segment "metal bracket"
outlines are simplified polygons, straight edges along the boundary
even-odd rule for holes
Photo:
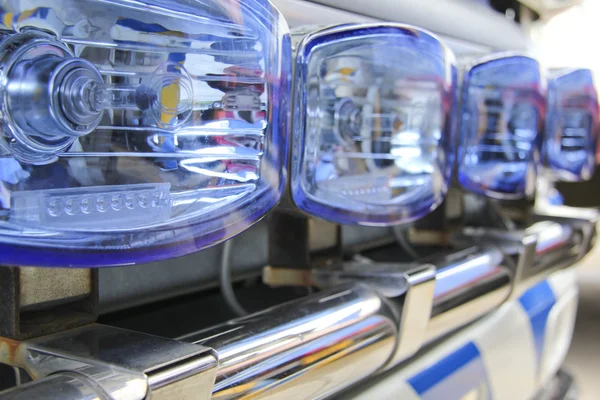
[[[600,218],[600,212],[593,210],[576,210],[566,207],[552,207],[545,209],[544,215],[539,213],[534,216],[534,220],[538,221],[526,229],[512,231],[484,228],[465,228],[462,233],[455,235],[454,242],[475,243],[483,244],[493,243],[500,248],[505,255],[514,261],[515,286],[526,287],[545,278],[553,271],[570,266],[580,260],[591,249],[596,233],[596,226]],[[515,290],[516,296],[521,290]],[[575,212],[579,217],[573,216]]]
[[[1,393],[0,399],[14,399],[17,394],[38,392],[43,388],[63,388],[64,393],[71,393],[74,397],[60,397],[67,399],[95,398],[116,400],[171,399],[177,398],[210,399],[217,370],[217,358],[211,348],[148,335],[112,327],[95,324],[61,333],[22,342],[0,337],[0,362],[23,369],[35,380],[26,385]],[[92,394],[96,397],[85,397],[84,394]]]
[[[423,344],[433,307],[436,272],[436,266],[429,264],[374,263],[366,258],[342,264],[342,269],[333,270],[313,269],[313,279],[316,285],[322,287],[333,287],[350,282],[360,282],[365,283],[377,290],[380,295],[390,301],[396,317],[399,340],[388,365],[394,365],[416,353]]]
[[[421,347],[426,334],[433,308],[435,289],[436,266],[426,264],[412,270],[407,275],[408,288],[402,306],[402,312],[400,316],[399,333],[400,340],[394,353],[388,364],[388,369],[416,353]]]
[[[536,208],[536,218],[551,220],[564,224],[568,224],[581,234],[581,242],[577,260],[579,260],[584,257],[592,248],[597,236],[597,226],[600,221],[600,210],[589,208],[579,208],[564,206],[545,205]]]
[[[351,262],[344,263],[336,269],[316,269],[312,271],[312,280],[318,287],[331,287],[350,282],[358,282],[365,283],[377,290],[380,295],[389,300],[395,312],[398,324],[399,338],[396,348],[386,367],[391,368],[415,353],[425,344],[449,332],[474,320],[499,306],[508,298],[512,288],[513,274],[509,267],[503,264],[504,256],[497,248],[468,248],[438,258],[432,262],[398,263],[391,262],[383,263],[361,258]]]
[[[408,230],[410,242],[415,244],[430,245],[446,245],[449,243],[450,233],[459,229],[464,223],[464,195],[462,191],[452,186],[449,189],[445,199],[441,205],[425,217],[414,222],[413,226]]]
[[[264,283],[271,286],[311,286],[310,275],[310,269],[316,264],[323,264],[331,262],[340,262],[342,254],[341,226],[325,221],[283,211],[276,211],[270,216],[269,227],[269,264],[264,268],[263,279]]]

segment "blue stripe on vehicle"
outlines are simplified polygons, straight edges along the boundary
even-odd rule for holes
[[[483,362],[481,358],[479,350],[472,341],[431,366],[417,374],[407,381],[423,400],[441,398],[460,398],[475,390],[480,391],[483,387],[490,397],[491,396],[488,379]]]
[[[544,345],[545,333],[549,314],[556,302],[556,298],[552,289],[547,281],[544,281],[530,289],[520,297],[519,302],[529,317],[534,339],[538,368],[540,363]]]

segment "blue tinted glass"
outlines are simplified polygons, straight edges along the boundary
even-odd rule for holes
[[[541,147],[541,132],[545,116],[546,100],[546,86],[538,64],[535,60],[522,56],[509,56],[484,61],[474,66],[465,76],[463,90],[463,106],[461,136],[459,148],[458,178],[463,187],[470,191],[496,198],[507,199],[522,198],[534,194]]]
[[[292,173],[292,194],[295,204],[306,212],[321,218],[345,224],[388,225],[410,222],[429,213],[441,203],[446,193],[454,159],[454,121],[456,98],[456,70],[453,56],[436,38],[425,32],[397,25],[349,26],[332,28],[307,36],[299,47],[296,65]]]
[[[184,255],[226,240],[257,221],[278,202],[284,186],[287,142],[286,126],[291,68],[291,47],[288,29],[279,12],[266,0],[139,0],[17,0],[0,2],[1,28],[12,33],[2,38],[0,63],[6,80],[0,142],[0,264],[100,266],[146,262]]]
[[[581,181],[590,179],[595,168],[595,153],[598,134],[598,98],[591,70],[585,69],[572,70],[556,72],[549,83],[549,106],[544,147],[548,166],[558,179],[569,181]]]

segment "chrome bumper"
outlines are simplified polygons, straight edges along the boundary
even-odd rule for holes
[[[340,400],[384,400],[405,399],[422,400],[445,399],[491,399],[500,400],[533,399],[537,400],[562,399],[561,392],[553,385],[557,373],[561,368],[570,345],[578,301],[578,287],[575,273],[571,270],[556,271],[547,279],[530,288],[521,296],[505,303],[497,310],[427,348],[418,357],[393,370],[372,379],[339,396]]]
[[[313,278],[324,290],[314,295],[278,306],[207,330],[186,335],[178,341],[169,341],[98,325],[21,343],[0,339],[0,362],[24,369],[37,381],[0,394],[0,399],[24,398],[53,391],[70,389],[68,399],[112,398],[143,399],[149,396],[160,399],[186,392],[192,398],[298,398],[317,399],[329,397],[360,381],[385,371],[406,360],[427,344],[478,319],[548,276],[551,271],[572,265],[587,253],[593,244],[598,213],[590,210],[583,218],[576,218],[566,209],[553,209],[543,212],[543,229],[538,225],[522,232],[468,231],[456,238],[457,243],[476,245],[430,260],[414,263],[377,263],[365,260],[347,263],[331,270],[314,271]],[[157,339],[161,344],[154,347],[145,345]]]

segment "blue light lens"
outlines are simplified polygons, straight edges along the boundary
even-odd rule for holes
[[[298,50],[295,77],[292,177],[291,190],[293,201],[301,210],[318,217],[343,224],[388,225],[410,222],[427,214],[441,203],[447,191],[454,155],[454,125],[457,74],[452,53],[432,35],[414,28],[391,24],[363,26],[349,25],[326,29],[309,35],[302,40]]]
[[[549,82],[549,106],[544,146],[547,163],[556,178],[566,181],[583,181],[591,179],[596,164],[595,153],[598,137],[599,108],[598,103],[598,98],[592,73],[588,68],[556,72]]]
[[[458,168],[458,178],[464,189],[494,198],[505,199],[516,199],[530,196],[534,194],[541,149],[541,133],[545,117],[546,103],[546,83],[537,61],[528,57],[515,55],[490,59],[478,63],[468,71],[464,79],[462,121]]]
[[[291,71],[291,44],[287,25],[277,10],[266,0],[110,0],[6,0],[0,2],[1,23],[6,34],[0,42],[0,62],[3,72],[2,125],[0,136],[0,263],[42,266],[108,266],[147,262],[189,254],[225,240],[248,228],[278,203],[284,187],[287,143],[287,118]]]

